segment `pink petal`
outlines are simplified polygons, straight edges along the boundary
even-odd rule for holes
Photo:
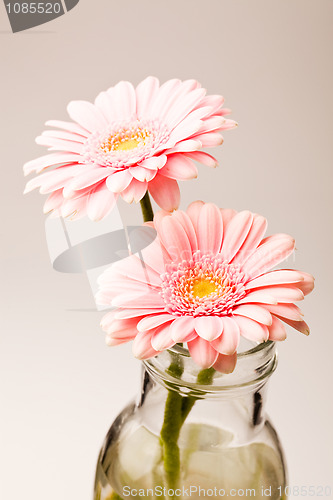
[[[184,317],[179,317],[175,319],[170,328],[170,334],[172,338],[175,342],[186,342],[189,335],[192,336],[194,332],[195,338],[198,335],[194,331],[194,318],[191,316],[182,316]]]
[[[104,283],[100,280],[97,282],[103,287],[96,293],[95,298],[96,302],[103,305],[111,305],[114,298],[121,294],[131,293],[141,295],[154,290],[150,285],[136,281],[132,281],[125,279],[110,279],[109,281]]]
[[[45,123],[46,126],[54,127],[65,130],[74,134],[80,135],[81,136],[85,138],[87,138],[89,135],[86,130],[76,123],[63,121],[55,120],[50,120]]]
[[[102,219],[109,214],[115,205],[118,196],[110,192],[105,183],[96,187],[90,194],[88,198],[87,207],[87,213],[89,218],[94,221],[98,221]]]
[[[182,82],[182,92],[184,93],[189,92],[198,88],[201,88],[201,85],[197,80],[193,79],[187,79]]]
[[[130,82],[126,81],[120,81],[113,89],[113,105],[115,108],[118,119],[123,120],[128,120],[133,119],[136,113],[136,96],[135,91],[133,86]]]
[[[149,157],[139,163],[138,162],[138,166],[148,169],[154,170],[158,170],[162,168],[163,168],[167,161],[167,156],[163,154],[162,155]]]
[[[62,193],[62,189],[53,192],[47,199],[45,203],[43,208],[43,212],[46,214],[54,210],[59,208],[64,200]]]
[[[148,182],[152,180],[155,176],[156,175],[156,171],[155,170],[147,169],[139,166],[129,167],[129,171],[131,175],[132,176],[139,181],[143,182],[147,181]]]
[[[223,322],[221,318],[217,316],[203,316],[199,317],[196,317],[194,321],[195,330],[200,337],[210,342],[214,340],[221,335],[223,328]]]
[[[237,349],[239,344],[240,336],[240,329],[236,321],[229,317],[223,317],[223,331],[221,336],[212,342],[212,347],[217,351],[222,354],[228,355],[232,355]]]
[[[234,265],[236,263],[242,264],[255,250],[258,246],[262,239],[266,231],[267,227],[267,220],[263,217],[258,215],[254,215],[253,221],[248,234],[244,242],[239,251],[235,256],[233,260]]]
[[[112,87],[106,91],[104,91],[99,93],[95,100],[95,106],[99,109],[106,119],[108,123],[112,123],[121,120],[121,118],[118,114],[119,112],[115,105],[114,92],[114,88]]]
[[[100,93],[95,100],[95,104],[97,107],[103,114],[108,122],[110,123],[133,119],[136,113],[136,98],[134,89],[131,83],[122,81],[115,86],[110,88],[105,92]]]
[[[223,117],[219,116],[213,116],[209,118],[208,118],[202,122],[202,125],[200,129],[200,134],[221,130],[222,125],[223,125],[226,120]]]
[[[200,88],[194,90],[183,96],[178,101],[179,105],[171,106],[165,117],[165,121],[170,128],[175,128],[181,120],[183,120],[199,103],[205,95],[206,91]]]
[[[205,96],[202,100],[201,105],[204,106],[210,106],[211,108],[211,114],[215,114],[223,105],[224,101],[224,97],[219,95],[208,95],[210,96]]]
[[[259,289],[264,293],[266,292],[275,298],[276,302],[281,303],[288,303],[296,301],[304,300],[304,295],[300,289],[294,286],[288,285],[283,286],[272,286]]]
[[[84,196],[79,198],[74,199],[70,199],[64,200],[60,208],[60,212],[61,216],[65,218],[68,217],[73,217],[76,213],[81,213],[81,215],[85,215],[86,211],[88,196]]]
[[[265,308],[273,314],[283,318],[284,319],[288,319],[294,321],[302,321],[303,317],[301,311],[296,305],[292,304],[278,304],[276,305],[265,305]]]
[[[168,313],[167,314],[163,313],[162,314],[152,315],[144,317],[137,325],[138,332],[139,331],[145,331],[157,328],[159,326],[165,323],[170,322],[174,320],[174,317]]]
[[[236,214],[230,221],[225,230],[221,251],[221,252],[227,261],[231,261],[237,253],[241,247],[245,240],[248,234],[252,224],[253,219],[253,215],[248,211],[243,211]]]
[[[83,152],[83,144],[78,142],[69,141],[50,137],[43,135],[37,137],[35,141],[38,145],[48,146],[50,150],[57,151],[62,151],[80,154]]]
[[[225,232],[226,228],[230,222],[234,217],[237,213],[235,210],[231,209],[220,209],[223,221],[224,232]]]
[[[284,318],[279,318],[293,328],[307,336],[310,334],[310,330],[309,327],[305,321],[294,321]]]
[[[27,162],[23,167],[25,176],[33,172],[39,173],[45,169],[52,166],[64,164],[68,163],[79,162],[81,159],[80,155],[72,153],[64,153],[58,152],[60,153],[52,153]]]
[[[128,169],[118,171],[110,174],[107,178],[106,180],[106,184],[109,190],[115,193],[119,193],[125,189],[126,188],[127,188],[133,178]]]
[[[300,288],[299,283],[297,282],[303,281],[303,277],[301,273],[297,271],[291,270],[276,270],[264,274],[256,278],[249,281],[245,286],[245,290],[264,287],[272,285],[288,284],[297,283],[297,287]]]
[[[148,184],[147,182],[142,182],[135,180],[137,179],[132,179],[131,183],[120,193],[123,199],[128,203],[132,203],[133,201],[137,203],[143,198],[147,190]]]
[[[111,325],[115,319],[116,310],[112,310],[112,311],[107,312],[103,317],[100,324],[101,328],[105,331]]]
[[[159,275],[163,273],[165,269],[165,265],[161,246],[160,242],[156,239],[153,243],[144,248],[141,252],[143,262],[148,264],[150,268],[157,272]]]
[[[47,130],[42,133],[42,137],[47,137],[64,140],[70,142],[68,143],[75,142],[80,144],[84,144],[87,138],[70,132],[68,132],[61,130]],[[70,143],[68,149],[72,149]]]
[[[194,109],[187,115],[186,120],[200,120],[202,124],[210,118],[212,108],[209,106],[201,106],[201,104],[198,105],[200,106],[198,106]]]
[[[194,227],[195,231],[197,231],[198,223],[199,216],[204,205],[204,201],[196,201],[191,203],[188,207],[186,212],[190,218]]]
[[[162,243],[167,250],[172,260],[180,262],[184,259],[190,258],[192,254],[191,245],[188,237],[186,232],[183,227],[176,218],[171,216],[172,217],[164,217],[159,225],[157,229],[159,237]]]
[[[290,236],[285,234],[278,234],[265,238],[256,250],[246,261],[242,268],[244,272],[254,278],[270,269],[284,260],[294,251],[295,243],[294,239]]]
[[[168,323],[158,327],[153,334],[153,336],[151,340],[151,344],[154,349],[158,351],[162,351],[171,347],[175,344],[170,335],[170,323]]]
[[[115,314],[116,319],[123,319],[132,318],[136,317],[141,319],[142,316],[144,316],[152,314],[155,314],[160,311],[155,310],[157,309],[147,308],[145,308],[141,309],[118,309]],[[162,308],[160,312],[163,312]]]
[[[223,142],[223,138],[221,134],[212,132],[208,132],[210,133],[198,134],[195,137],[195,139],[200,141],[202,147],[215,147],[221,145]]]
[[[135,338],[133,342],[132,350],[135,357],[139,359],[147,359],[156,355],[159,354],[151,345],[152,334],[148,334],[145,332],[139,332]]]
[[[148,116],[153,119],[164,120],[166,112],[173,106],[178,94],[177,90],[181,85],[181,81],[177,79],[170,79],[163,84],[159,89],[154,100],[151,104]]]
[[[99,285],[103,286],[108,286],[110,282],[114,281],[123,281],[124,275],[121,271],[121,269],[119,272],[116,266],[122,262],[123,261],[119,261],[114,263],[108,268],[99,276],[97,281]],[[122,259],[126,261],[131,259],[135,256],[131,256],[124,259]]]
[[[65,187],[64,194],[64,198],[72,191],[80,190],[93,185],[106,178],[112,171],[110,168],[100,167],[95,168],[91,167],[91,168],[82,167],[82,173],[75,176]]]
[[[212,156],[205,152],[197,151],[193,152],[190,152],[185,155],[188,156],[188,157],[206,166],[213,168],[217,167],[218,163],[216,159]]]
[[[113,319],[113,321],[109,321],[107,318],[103,322],[103,317],[101,324],[102,329],[108,334],[115,338],[133,338],[138,334],[137,327],[137,322],[138,322],[137,318],[134,318],[122,320]]]
[[[31,179],[27,184],[25,188],[24,193],[25,194],[31,191],[36,188],[40,187],[40,193],[45,194],[63,188],[67,181],[71,179],[80,170],[80,166],[76,165],[68,165],[70,166],[59,167]]]
[[[170,217],[173,215],[174,215],[179,212],[177,211],[172,212],[161,209],[154,214],[153,223],[154,226],[156,230],[161,223],[163,218],[166,217]]]
[[[173,179],[184,180],[193,179],[197,177],[198,173],[197,169],[191,160],[179,154],[169,155],[166,165],[160,170],[160,174],[166,177]]]
[[[265,325],[269,327],[272,323],[272,317],[270,313],[267,308],[252,304],[247,304],[236,307],[233,311],[233,315],[238,315],[247,317]]]
[[[211,347],[210,343],[200,337],[198,337],[193,340],[188,342],[188,347],[190,354],[194,361],[196,363],[203,368],[208,368],[214,364],[219,354]]]
[[[282,341],[286,339],[287,335],[285,328],[282,322],[277,318],[273,316],[272,318],[273,320],[272,325],[268,327],[269,331],[269,340],[276,341]]]
[[[142,260],[136,256],[133,255],[129,257],[118,262],[112,266],[112,269],[116,271],[121,273],[122,276],[126,276],[130,281],[135,280],[155,286],[160,288],[161,282],[160,273],[153,270],[148,264],[148,260]],[[108,275],[105,272],[106,280]]]
[[[153,292],[149,292],[143,295],[133,294],[126,293],[128,294],[119,295],[112,301],[112,305],[118,307],[128,308],[139,309],[146,307],[149,309],[155,308],[159,310],[163,310],[165,305],[164,301],[158,293]]]
[[[237,362],[237,353],[233,353],[235,354],[229,355],[219,354],[213,366],[215,370],[225,374],[228,374],[233,372]]]
[[[220,250],[223,234],[223,226],[221,214],[219,208],[215,205],[211,203],[206,203],[201,209],[197,224],[197,228],[198,248],[204,253],[212,252],[214,254],[218,253]]]
[[[196,134],[203,126],[203,122],[199,119],[195,118],[189,115],[185,119],[181,121],[179,125],[171,132],[169,139],[170,143],[174,145],[179,142]]]
[[[77,201],[76,205],[76,209],[72,214],[70,217],[71,222],[72,221],[75,221],[81,219],[87,215],[87,196],[80,198],[79,203]],[[55,212],[54,210],[53,215]]]
[[[234,316],[234,319],[237,323],[240,329],[240,332],[243,337],[256,342],[262,342],[268,340],[269,332],[267,327],[253,320],[246,317],[240,316]]]
[[[153,77],[148,77],[139,84],[136,88],[137,115],[139,119],[144,118],[148,115],[151,104],[153,103],[158,91],[159,87],[159,82],[157,78]]]
[[[73,120],[90,132],[93,132],[101,130],[106,127],[108,123],[106,119],[100,110],[93,104],[87,101],[73,101],[69,103],[67,109],[68,113]]]
[[[303,293],[305,295],[309,294],[313,289],[314,287],[314,277],[311,275],[307,273],[299,271],[296,272],[302,276],[303,280],[301,282],[297,283],[297,286]]]
[[[119,338],[115,338],[111,335],[106,335],[105,341],[108,346],[111,347],[112,347],[126,343],[131,340],[132,340],[132,337]]]
[[[144,226],[149,227],[155,229],[154,223],[153,220],[151,221],[147,221],[143,223]],[[167,213],[170,215],[171,215],[171,213]]]
[[[179,187],[176,180],[171,179],[167,178],[158,174],[149,184],[149,191],[152,196],[157,204],[163,209],[170,212],[178,208],[180,200],[180,194]]]
[[[197,139],[187,139],[189,140],[185,140],[178,143],[173,147],[167,150],[166,152],[169,156],[169,154],[184,152],[188,153],[189,152],[194,152],[196,151],[202,147],[202,143]]]
[[[196,233],[193,227],[192,221],[191,220],[187,213],[186,213],[182,211],[178,210],[173,213],[173,218],[177,220],[182,226],[186,233],[189,240],[192,252],[194,252],[198,249],[198,245]]]
[[[163,118],[165,121],[166,115],[172,107],[176,109],[180,107],[184,101],[184,96],[185,96],[194,90],[201,88],[201,85],[197,81],[193,80],[187,80],[182,82],[178,81],[179,83],[178,87],[173,90],[170,94],[169,98],[166,103],[167,103],[166,109],[164,110],[164,114]],[[192,111],[188,114],[192,114],[196,110],[195,106]],[[167,84],[166,82],[163,86]],[[206,112],[204,116],[208,113]],[[200,102],[199,105],[200,107]]]
[[[247,295],[237,302],[238,305],[252,303],[274,304],[278,303],[274,296],[264,289],[257,291],[253,291],[249,293],[247,293]]]
[[[222,125],[220,129],[221,130],[227,130],[232,129],[238,126],[238,123],[235,121],[234,120],[226,119]],[[225,108],[223,115],[227,114],[225,113],[226,109]],[[228,115],[229,113],[229,109],[227,113]]]

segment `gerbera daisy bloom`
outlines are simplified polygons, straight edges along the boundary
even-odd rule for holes
[[[97,295],[97,302],[118,308],[106,314],[101,324],[107,335],[107,343],[114,346],[134,339],[133,350],[136,357],[145,359],[153,356],[177,343],[186,343],[190,353],[195,362],[204,368],[212,366],[221,371],[233,371],[240,335],[255,342],[284,340],[286,336],[285,323],[305,334],[309,334],[309,328],[303,319],[301,311],[294,303],[303,299],[313,288],[313,277],[306,273],[289,269],[270,270],[294,252],[295,241],[290,235],[278,234],[263,238],[268,223],[264,217],[247,211],[237,212],[230,209],[220,209],[214,204],[197,201],[191,204],[186,212],[178,211],[173,213],[159,212],[155,216],[153,224],[157,232],[157,239],[142,252],[142,260],[136,254],[118,262],[102,274],[99,280],[100,290]]]
[[[93,220],[100,220],[111,211],[119,194],[128,203],[140,201],[148,190],[159,206],[165,210],[172,211],[178,207],[180,195],[177,181],[195,178],[198,172],[193,160],[212,167],[217,165],[216,158],[199,149],[221,144],[223,140],[220,132],[234,127],[237,123],[224,117],[231,111],[223,107],[224,99],[218,95],[207,96],[205,91],[196,80],[181,81],[176,79],[170,80],[160,86],[157,78],[148,77],[135,88],[130,82],[122,81],[97,96],[94,104],[84,101],[71,101],[67,109],[72,122],[50,120],[45,124],[59,130],[47,130],[37,137],[36,142],[49,148],[50,154],[28,162],[24,166],[24,174],[39,173],[53,166],[51,170],[36,177],[27,183],[25,193],[40,187],[40,192],[49,196],[44,206],[44,212],[55,211],[57,215],[81,217],[86,214]]]

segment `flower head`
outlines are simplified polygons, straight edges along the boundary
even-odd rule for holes
[[[192,160],[214,167],[217,159],[199,149],[221,144],[223,140],[220,132],[236,125],[234,121],[224,118],[231,111],[223,107],[223,97],[217,95],[207,96],[205,91],[196,80],[181,81],[176,79],[168,81],[161,86],[156,78],[148,77],[135,88],[131,83],[123,81],[98,95],[94,104],[84,101],[72,101],[67,108],[72,122],[50,121],[45,124],[55,129],[45,131],[36,139],[37,143],[48,147],[52,153],[26,163],[24,167],[25,174],[49,170],[27,182],[25,193],[40,187],[40,192],[49,196],[44,206],[45,213],[52,211],[63,216],[81,217],[86,214],[93,220],[98,220],[106,216],[112,209],[119,194],[128,203],[141,200],[148,190],[161,208],[170,211],[178,207],[180,194],[177,181],[195,178],[198,172]]]
[[[142,359],[149,358],[179,342],[186,343],[193,359],[204,368],[212,366],[221,371],[232,371],[236,361],[236,353],[241,336],[256,342],[286,339],[286,331],[283,322],[306,334],[310,332],[295,301],[301,300],[313,289],[313,277],[306,273],[288,269],[270,270],[294,252],[294,239],[286,234],[277,234],[263,239],[267,224],[265,217],[247,211],[237,212],[198,201],[191,204],[186,212],[178,211],[172,213],[160,212],[156,214],[153,224],[157,232],[157,239],[142,252],[142,260],[135,254],[115,264],[100,277],[100,290],[96,298],[99,303],[118,307],[103,318],[101,327],[106,331],[108,345],[116,345],[134,339],[133,348],[135,356]]]

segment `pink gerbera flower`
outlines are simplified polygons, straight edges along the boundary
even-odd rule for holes
[[[289,269],[269,270],[290,255],[294,249],[294,239],[286,234],[277,234],[263,239],[267,224],[265,217],[247,211],[237,212],[198,201],[191,204],[186,212],[178,211],[171,214],[164,212],[157,213],[153,224],[157,232],[157,239],[142,252],[142,260],[134,255],[115,264],[100,277],[100,290],[96,298],[100,304],[117,306],[102,319],[102,328],[106,331],[108,345],[115,345],[134,340],[133,349],[135,356],[142,359],[149,358],[179,342],[187,343],[189,351],[196,363],[205,368],[212,366],[221,371],[232,371],[236,361],[236,353],[241,336],[256,342],[286,339],[286,332],[283,322],[306,334],[310,332],[298,307],[293,303],[303,299],[313,288],[313,277],[306,273]]]
[[[148,190],[161,208],[170,211],[178,207],[180,194],[177,180],[196,178],[197,172],[193,159],[211,167],[217,166],[216,158],[199,150],[204,147],[216,146],[222,143],[221,131],[232,128],[237,124],[233,121],[223,117],[231,111],[222,107],[224,99],[219,95],[206,96],[206,90],[195,80],[180,81],[176,79],[170,80],[160,86],[156,78],[148,77],[135,88],[131,83],[123,81],[98,95],[94,104],[84,101],[72,101],[67,108],[72,122],[50,121],[45,124],[60,130],[48,130],[36,139],[37,143],[48,147],[52,153],[26,163],[24,167],[25,175],[34,172],[39,173],[46,169],[53,169],[36,177],[28,182],[25,193],[39,187],[41,193],[50,194],[44,206],[44,212],[55,211],[58,215],[79,217],[87,214],[92,220],[99,220],[108,214],[113,207],[119,193],[128,203],[140,201]]]

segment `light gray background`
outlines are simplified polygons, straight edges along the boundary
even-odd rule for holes
[[[99,328],[101,313],[77,311],[95,307],[86,277],[60,274],[52,270],[47,254],[41,196],[37,193],[22,196],[25,181],[22,174],[23,162],[46,153],[33,143],[48,118],[66,119],[65,105],[72,99],[92,99],[101,91],[123,79],[137,83],[151,73],[163,81],[173,77],[198,79],[210,94],[222,93],[240,126],[237,130],[225,132],[225,145],[216,151],[221,165],[215,172],[201,166],[199,180],[182,183],[182,207],[194,199],[213,201],[224,207],[245,208],[264,214],[269,220],[269,233],[286,232],[296,236],[297,249],[294,266],[316,275],[316,292],[301,305],[313,332],[308,339],[293,330],[280,349],[280,366],[271,381],[268,409],[279,432],[288,460],[291,485],[333,485],[332,434],[332,145],[332,0],[198,0],[138,1],[82,0],[74,10],[49,24],[21,34],[11,34],[4,6],[0,5],[1,97],[1,281],[2,285],[0,455],[0,499],[33,500],[90,500],[96,459],[103,437],[116,414],[138,389],[140,363],[132,358],[130,345],[112,349],[105,346],[103,334]],[[140,208],[133,206],[130,211],[135,219]]]

